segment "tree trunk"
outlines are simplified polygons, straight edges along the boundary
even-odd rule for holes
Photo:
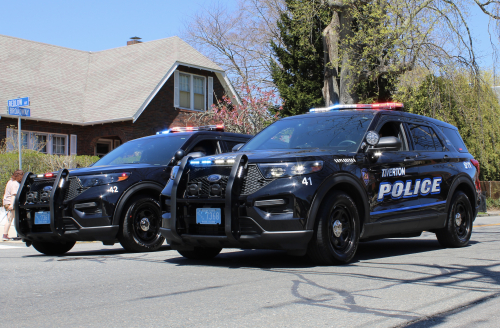
[[[352,26],[352,19],[348,12],[347,7],[333,2],[329,3],[333,11],[332,21],[323,31],[324,58],[325,68],[323,94],[326,106],[338,104],[349,104],[356,103],[358,100],[356,89],[356,85],[358,78],[356,71],[349,67],[354,63],[352,53],[347,47],[347,40],[353,35]]]

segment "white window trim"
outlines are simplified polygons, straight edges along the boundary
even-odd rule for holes
[[[62,134],[51,134],[51,140],[50,145],[51,143],[51,150],[50,148],[51,154],[56,155],[68,156],[68,135]],[[64,154],[54,154],[53,149],[53,137],[63,137],[65,141],[65,149]]]
[[[65,137],[65,152],[64,156],[68,156],[68,147],[69,135],[65,134],[50,133],[44,132],[23,130],[20,132],[28,134],[28,149],[33,149],[34,145],[34,139],[36,135],[45,135],[47,138],[46,152],[43,154],[53,154],[53,149],[52,144],[54,136],[61,137]],[[13,138],[17,139],[17,133],[14,133],[14,129],[7,128],[7,136],[9,136],[9,130]]]
[[[113,150],[114,140],[112,139],[108,139],[104,138],[102,139],[98,139],[94,148],[94,155],[97,156],[98,156],[97,151],[97,143],[109,144],[109,151],[108,153],[112,151]],[[101,154],[102,156],[107,155],[105,154]]]
[[[208,95],[207,86],[207,78],[206,76],[188,73],[181,71],[175,71],[174,76],[174,107],[193,111],[204,112],[207,110],[207,93]],[[190,108],[180,106],[180,89],[179,85],[180,81],[179,78],[179,74],[188,75],[190,78]],[[195,109],[194,106],[194,76],[203,78],[204,102],[204,109]]]

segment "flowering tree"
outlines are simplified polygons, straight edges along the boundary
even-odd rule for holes
[[[212,109],[202,113],[197,113],[192,115],[188,121],[196,125],[220,124],[224,124],[226,132],[231,132],[255,135],[269,125],[279,119],[279,112],[282,108],[280,104],[282,100],[272,91],[265,91],[255,86],[247,86],[242,87],[242,93],[244,95],[241,100],[241,104],[238,104],[235,99],[231,102],[230,98],[225,96],[216,104],[212,105]]]

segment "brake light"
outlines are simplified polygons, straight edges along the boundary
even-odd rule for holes
[[[479,177],[480,171],[480,165],[478,161],[474,159],[471,159],[470,161],[474,166],[477,170],[476,174],[476,178],[475,185],[476,183],[476,188],[480,193],[481,189]]]

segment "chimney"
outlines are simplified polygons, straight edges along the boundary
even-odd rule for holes
[[[131,37],[130,39],[132,40],[128,41],[127,42],[127,46],[135,44],[142,43],[141,38],[139,37]]]

